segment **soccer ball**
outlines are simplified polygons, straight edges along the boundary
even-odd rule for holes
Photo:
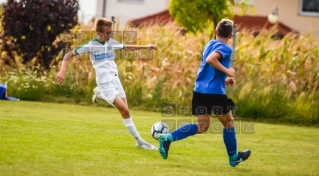
[[[159,140],[160,135],[163,134],[167,134],[169,133],[169,129],[168,125],[162,122],[156,122],[151,128],[151,134],[154,139]]]

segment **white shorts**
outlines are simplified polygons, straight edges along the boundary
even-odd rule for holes
[[[119,78],[118,78],[111,81],[103,83],[97,83],[98,87],[104,95],[106,100],[104,100],[113,105],[115,98],[117,94],[120,98],[126,98],[126,95],[123,87],[121,83]]]

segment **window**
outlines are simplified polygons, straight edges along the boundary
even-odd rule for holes
[[[244,3],[248,5],[252,5],[253,4],[253,0],[237,0],[235,2],[237,1],[237,4]]]
[[[299,12],[301,15],[314,16],[319,16],[319,0],[300,0]]]

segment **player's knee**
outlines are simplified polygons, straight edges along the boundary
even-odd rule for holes
[[[130,113],[128,109],[129,108],[121,108],[117,110],[121,111],[120,112],[122,116],[122,117],[127,118],[125,117],[130,117]]]
[[[202,133],[207,131],[209,127],[209,122],[199,122],[201,123],[197,123],[197,133]]]
[[[226,118],[224,124],[223,122],[224,128],[228,129],[234,127],[234,121],[233,117],[228,117],[230,118]]]
[[[217,116],[217,117],[221,123],[222,123],[224,128],[229,129],[227,128],[232,128],[234,125],[234,120],[231,114],[231,112],[228,112],[228,113],[222,116]]]

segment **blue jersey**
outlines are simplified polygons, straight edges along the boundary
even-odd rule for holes
[[[232,51],[231,47],[229,46],[225,43],[221,41],[215,40],[211,40],[211,41],[207,43],[203,51],[202,56],[202,62],[199,69],[195,83],[195,86],[194,91],[199,93],[210,94],[225,94],[225,80],[227,76],[226,74],[218,70],[206,62],[207,57],[213,52],[217,52],[221,54],[222,58],[219,59],[219,61],[224,67],[229,68],[230,64],[230,60]]]

